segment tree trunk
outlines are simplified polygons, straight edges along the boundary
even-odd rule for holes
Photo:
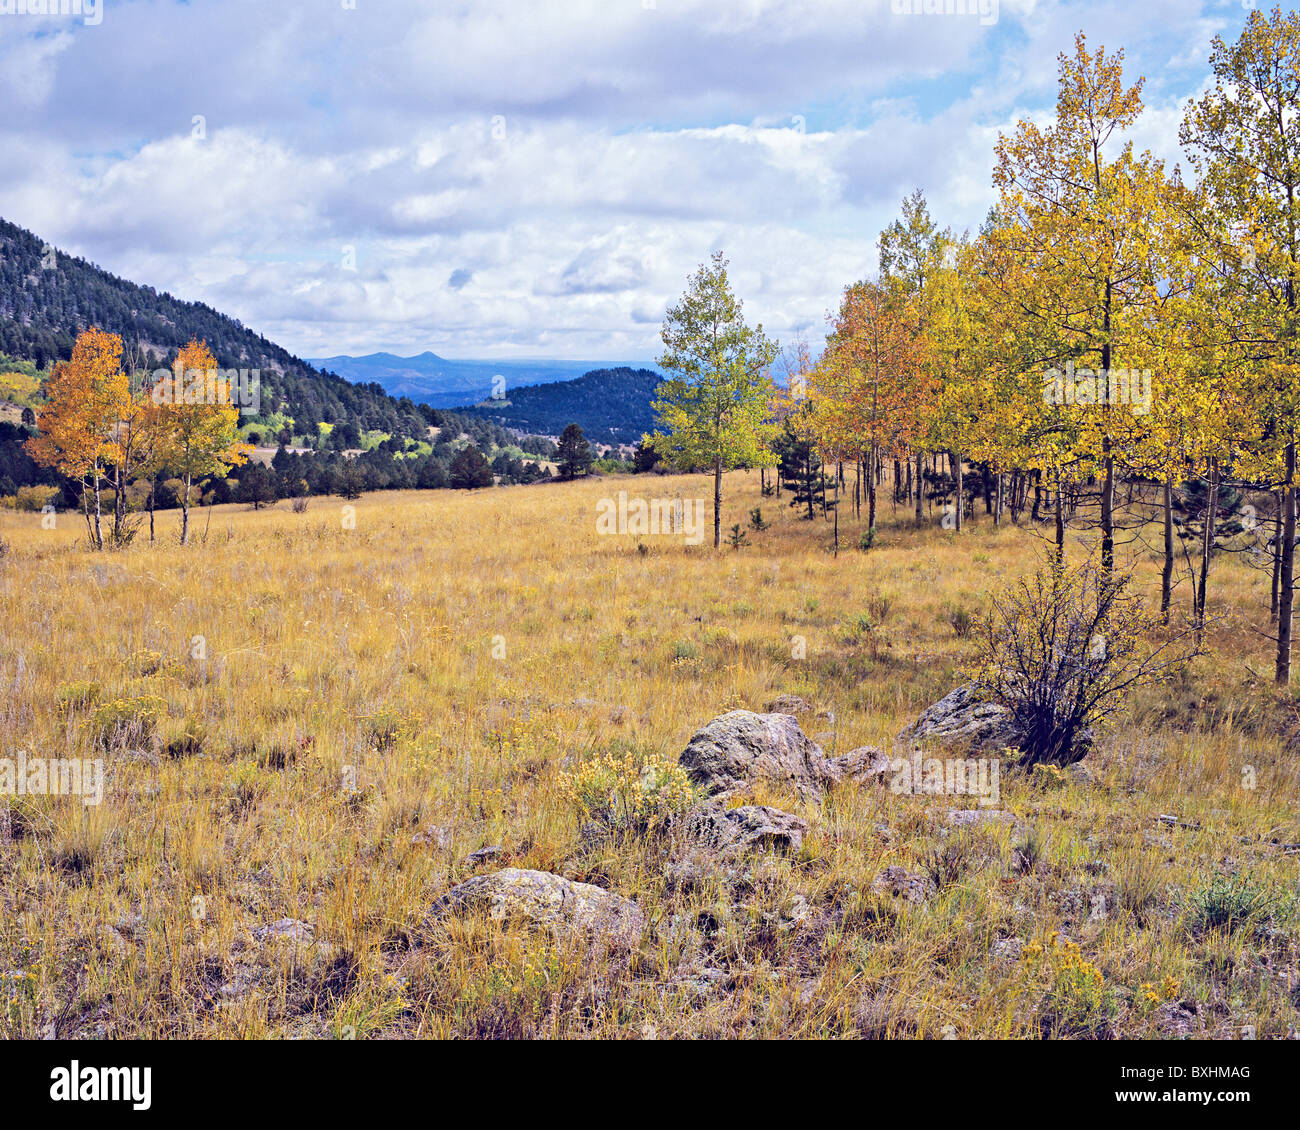
[[[953,470],[956,496],[956,518],[955,529],[959,534],[962,529],[964,502],[963,471],[961,455],[955,451],[948,453]]]
[[[1204,628],[1209,569],[1214,546],[1219,496],[1219,465],[1217,459],[1211,459],[1206,511],[1203,527],[1202,549],[1196,598],[1196,623],[1198,632]]]
[[[1111,439],[1109,432],[1110,414],[1113,410],[1110,400],[1110,390],[1112,350],[1110,338],[1113,289],[1111,277],[1106,277],[1103,322],[1103,330],[1105,337],[1102,348],[1102,378],[1106,383],[1106,400],[1104,410],[1107,432],[1103,439],[1104,472],[1101,503],[1102,547],[1102,568],[1106,581],[1110,580],[1114,567],[1114,526],[1115,470]]]
[[[840,487],[842,474],[837,474],[835,486],[834,527],[834,556],[838,558],[838,545],[839,505]]]
[[[1166,476],[1163,491],[1164,559],[1162,572],[1161,605],[1162,620],[1167,623],[1169,619],[1172,600],[1172,583],[1174,567],[1173,479],[1173,475],[1171,470]]]
[[[719,455],[714,461],[714,550],[723,544],[723,457]]]
[[[915,480],[916,487],[915,500],[915,521],[918,528],[924,524],[923,505],[923,453],[918,451],[915,458],[916,469]]]
[[[1294,591],[1295,538],[1296,530],[1296,446],[1293,440],[1286,448],[1286,478],[1283,491],[1284,503],[1282,556],[1279,585],[1278,647],[1275,680],[1278,685],[1290,686],[1292,618]]]
[[[878,460],[878,453],[874,445],[868,454],[868,469],[869,473],[868,494],[868,531],[873,530],[876,524],[877,502],[877,478],[875,471]]]
[[[115,545],[122,545],[123,532],[125,512],[125,494],[123,482],[122,467],[115,465],[113,480],[115,493],[113,523],[113,540]]]
[[[1055,530],[1056,566],[1058,570],[1064,567],[1065,559],[1065,536],[1064,503],[1061,479],[1058,471],[1056,477],[1055,506]]]
[[[182,519],[181,542],[182,546],[188,545],[189,531],[189,520],[191,476],[186,474],[183,481],[183,489],[181,501],[182,509]]]
[[[100,475],[95,471],[93,479],[93,496],[94,500],[93,517],[93,537],[95,548],[101,551],[104,547],[102,532],[101,493]]]
[[[1109,436],[1103,438],[1104,468],[1101,503],[1102,544],[1101,563],[1103,572],[1107,580],[1112,576],[1114,568],[1114,554],[1115,550],[1114,529],[1115,467]]]
[[[1278,619],[1279,605],[1280,578],[1282,555],[1283,492],[1280,488],[1276,495],[1276,508],[1274,522],[1273,556],[1271,586],[1270,622],[1276,624]]]

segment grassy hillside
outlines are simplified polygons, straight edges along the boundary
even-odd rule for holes
[[[974,645],[954,632],[955,610],[980,608],[985,590],[1026,570],[1038,543],[1025,531],[978,522],[958,539],[935,524],[917,532],[885,515],[874,551],[828,553],[829,529],[758,497],[757,476],[727,475],[727,526],[761,502],[773,525],[740,552],[595,533],[596,504],[620,486],[690,499],[707,493],[703,478],[586,481],[529,491],[388,493],[350,503],[313,499],[305,512],[217,507],[199,545],[137,544],[106,557],[83,551],[75,521],[46,531],[35,516],[0,512],[0,602],[4,748],[107,759],[105,803],[87,809],[75,798],[14,798],[0,855],[0,964],[17,986],[0,1024],[4,1036],[298,1036],[1038,1036],[1048,1016],[1069,1034],[1285,1036],[1300,1027],[1296,858],[1276,845],[1299,841],[1297,763],[1277,723],[1291,705],[1251,673],[1267,668],[1265,576],[1224,557],[1211,590],[1219,612],[1208,657],[1177,687],[1142,699],[1085,763],[1088,772],[1045,783],[1003,775],[1003,820],[960,830],[948,823],[954,797],[894,796],[887,787],[841,785],[818,807],[769,789],[756,799],[802,814],[812,829],[797,855],[763,854],[727,868],[679,859],[653,836],[592,837],[566,791],[571,775],[598,756],[671,763],[700,725],[732,706],[761,710],[776,693],[799,693],[825,714],[802,722],[829,749],[888,743],[902,724],[960,681]],[[459,879],[503,865],[551,870],[635,898],[649,923],[636,952],[621,959],[485,918],[427,924],[430,904]],[[1207,928],[1202,911],[1230,874],[1264,895],[1263,908],[1231,930]],[[933,877],[938,888],[916,904],[872,890],[887,867]],[[143,725],[104,753],[94,734],[117,717]],[[286,918],[302,941],[259,933]],[[501,850],[485,865],[467,857],[486,846]],[[1140,562],[1142,584],[1158,583],[1155,564]]]

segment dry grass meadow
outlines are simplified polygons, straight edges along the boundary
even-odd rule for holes
[[[339,498],[314,498],[306,511],[222,507],[196,515],[199,544],[175,545],[175,514],[159,515],[160,544],[91,554],[76,514],[42,530],[39,516],[0,511],[0,669],[4,755],[104,758],[105,799],[10,797],[0,856],[0,1034],[16,1037],[969,1037],[1294,1035],[1300,1027],[1300,909],[1297,898],[1297,748],[1285,739],[1295,703],[1268,684],[1267,576],[1230,557],[1215,562],[1212,651],[1179,684],[1142,695],[1076,774],[1002,775],[1004,821],[951,828],[955,797],[896,796],[886,787],[841,785],[815,810],[772,792],[758,799],[804,815],[812,830],[797,856],[760,855],[717,870],[682,868],[662,836],[586,836],[564,782],[594,756],[673,762],[696,728],[729,708],[761,709],[779,693],[801,694],[822,714],[800,722],[829,751],[888,744],[901,725],[960,682],[974,644],[955,629],[990,589],[1032,567],[1042,543],[1031,533],[981,517],[958,537],[934,524],[916,531],[885,502],[877,547],[863,554],[846,507],[839,558],[830,554],[830,527],[759,495],[757,475],[728,475],[724,528],[761,503],[771,526],[740,551],[596,533],[596,502],[625,488],[634,497],[708,494],[703,477],[614,478],[534,488],[375,494],[357,500],[350,530]],[[586,941],[472,919],[428,923],[428,906],[458,880],[505,865],[551,871],[635,898],[648,924],[634,953],[595,952]],[[877,874],[894,865],[931,878],[935,891],[918,903],[873,890]],[[306,923],[297,939],[259,933],[282,918]],[[1158,584],[1158,563],[1142,558],[1141,583]]]

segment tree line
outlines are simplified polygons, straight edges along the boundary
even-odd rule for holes
[[[1212,41],[1213,86],[1186,106],[1179,135],[1192,177],[1135,148],[1129,136],[1143,113],[1143,80],[1125,84],[1122,51],[1091,50],[1082,33],[1059,59],[1057,113],[1049,126],[1022,121],[996,144],[993,169],[996,203],[975,234],[939,226],[919,190],[904,201],[901,216],[880,235],[878,272],[845,288],[821,357],[798,345],[786,351],[784,389],[772,378],[779,347],[745,322],[720,253],[701,268],[664,322],[662,367],[669,375],[654,406],[663,427],[646,440],[666,460],[714,473],[715,547],[720,542],[721,471],[732,466],[781,467],[780,479],[799,485],[795,501],[812,515],[815,496],[828,514],[843,491],[865,520],[864,547],[873,542],[881,488],[924,520],[925,498],[945,501],[944,524],[959,535],[982,494],[990,520],[1049,526],[1056,557],[1064,564],[1067,529],[1095,530],[1103,575],[1114,576],[1119,554],[1153,548],[1163,557],[1161,611],[1169,617],[1181,559],[1191,577],[1192,613],[1203,624],[1213,560],[1224,549],[1238,549],[1271,573],[1271,617],[1276,630],[1276,681],[1289,683],[1295,577],[1300,244],[1300,16],[1275,11],[1251,11],[1238,42]]]

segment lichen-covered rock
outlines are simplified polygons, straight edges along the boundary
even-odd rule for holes
[[[862,783],[884,780],[891,775],[893,760],[886,752],[876,747],[860,747],[845,754],[827,760],[829,774],[835,783],[847,782]]]
[[[1012,823],[1016,820],[1013,814],[1004,810],[987,808],[971,809],[950,810],[947,814],[947,825],[959,827],[985,824]]]
[[[902,898],[909,902],[920,903],[926,901],[934,892],[934,885],[928,876],[909,872],[905,868],[898,866],[889,866],[879,873],[873,883],[873,889],[878,893]]]
[[[798,817],[772,807],[753,805],[727,809],[715,804],[708,804],[688,814],[684,821],[682,835],[690,843],[725,856],[734,856],[757,850],[775,849],[780,851],[799,852],[808,829],[807,823]]]
[[[737,709],[714,719],[697,731],[679,759],[693,781],[715,796],[737,791],[760,781],[789,786],[802,798],[818,798],[827,784],[835,781],[835,775],[820,748],[805,735],[793,715],[779,713],[759,714]]]
[[[916,722],[900,731],[897,741],[900,745],[909,748],[928,745],[947,745],[960,746],[971,751],[996,750],[1017,746],[1020,736],[1010,712],[1004,706],[981,699],[976,683],[968,683],[951,692],[925,710]]]
[[[576,882],[551,873],[524,869],[509,868],[472,878],[454,887],[434,903],[429,916],[434,919],[466,912],[484,911],[493,919],[504,922],[521,922],[562,932],[579,932],[621,947],[633,947],[639,942],[644,925],[644,916],[636,903],[593,885]]]
[[[300,944],[310,943],[314,937],[314,927],[304,921],[288,918],[283,918],[271,924],[253,929],[252,935],[256,941],[285,941]]]
[[[428,828],[413,836],[411,842],[413,846],[432,846],[442,850],[448,850],[453,845],[453,836],[449,831],[432,823]]]
[[[949,746],[971,753],[995,754],[1005,749],[1029,749],[1029,735],[1020,730],[1011,711],[997,703],[989,701],[983,696],[977,683],[972,682],[959,687],[926,709],[913,724],[904,728],[897,736],[899,746],[910,749],[928,746]],[[1077,762],[1089,753],[1095,740],[1094,732],[1085,728],[1074,735],[1069,760]]]
[[[782,713],[794,716],[804,713],[813,713],[813,706],[800,696],[791,694],[781,694],[774,699],[767,705],[766,712],[771,713]]]

